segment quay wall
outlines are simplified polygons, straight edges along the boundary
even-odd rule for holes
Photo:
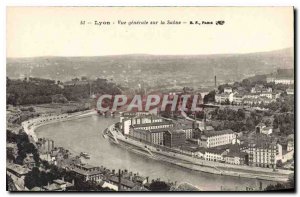
[[[149,154],[148,156],[154,159],[163,161],[171,163],[179,166],[198,171],[222,175],[234,176],[239,177],[260,179],[264,180],[277,181],[283,181],[281,182],[287,181],[290,174],[295,172],[288,170],[277,169],[274,172],[273,169],[248,166],[244,165],[236,165],[205,160],[200,158],[194,157],[189,156],[178,153],[166,151],[157,148],[132,139],[125,136],[116,131],[112,130],[112,125],[109,128],[111,135],[114,135],[118,141],[122,141],[126,143],[146,150],[147,149],[153,153],[153,155]]]
[[[21,124],[24,130],[27,134],[29,136],[36,142],[38,139],[35,133],[35,130],[40,127],[46,125],[58,122],[60,122],[77,119],[87,117],[93,115],[97,113],[95,110],[85,110],[87,111],[83,111],[70,114],[63,114],[47,115],[43,115],[39,117],[27,120],[27,121],[22,122],[22,124]]]

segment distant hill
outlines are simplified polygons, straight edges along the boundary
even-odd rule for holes
[[[77,77],[86,76],[91,78],[100,77],[117,80],[121,81],[125,79],[129,81],[138,78],[148,81],[157,77],[155,80],[178,80],[183,79],[188,82],[189,80],[204,81],[213,81],[213,76],[216,75],[219,81],[238,80],[255,75],[272,73],[278,68],[293,68],[293,63],[294,59],[293,48],[278,50],[274,51],[244,54],[227,54],[205,55],[148,55],[144,54],[122,55],[108,56],[86,57],[46,57],[24,58],[7,58],[7,76],[13,78],[20,78],[28,76],[54,79],[63,81]]]

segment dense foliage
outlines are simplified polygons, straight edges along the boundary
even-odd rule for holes
[[[15,161],[15,163],[22,165],[25,158],[26,158],[27,154],[33,154],[33,157],[36,163],[37,164],[38,164],[40,160],[38,151],[34,144],[30,142],[28,137],[26,133],[22,132],[21,132],[18,134],[16,134],[8,130],[7,131],[7,142],[10,143],[16,143],[18,149],[17,156],[16,159],[10,150],[9,152],[9,148],[7,152],[8,154],[8,158],[11,160]]]
[[[109,82],[104,79],[98,79],[94,81],[91,81],[72,86],[66,86],[63,88],[60,86],[61,82],[59,81],[56,82],[52,80],[42,79],[36,78],[32,78],[21,80],[14,80],[7,78],[7,82],[6,86],[7,92],[7,104],[17,105],[38,104],[51,103],[56,96],[60,95],[70,101],[78,101],[81,99],[89,98],[90,93],[101,94],[112,94],[112,95],[121,93],[120,88],[113,83]],[[65,102],[65,99],[59,99],[61,100]]]

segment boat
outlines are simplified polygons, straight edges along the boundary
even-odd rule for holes
[[[82,152],[81,151],[80,156],[86,159],[90,159],[90,155],[88,153]]]

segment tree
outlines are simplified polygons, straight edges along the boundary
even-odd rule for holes
[[[32,188],[37,186],[39,187],[43,185],[41,185],[40,176],[40,172],[38,168],[36,167],[35,167],[25,176],[24,183],[24,184],[27,188],[32,189]]]

